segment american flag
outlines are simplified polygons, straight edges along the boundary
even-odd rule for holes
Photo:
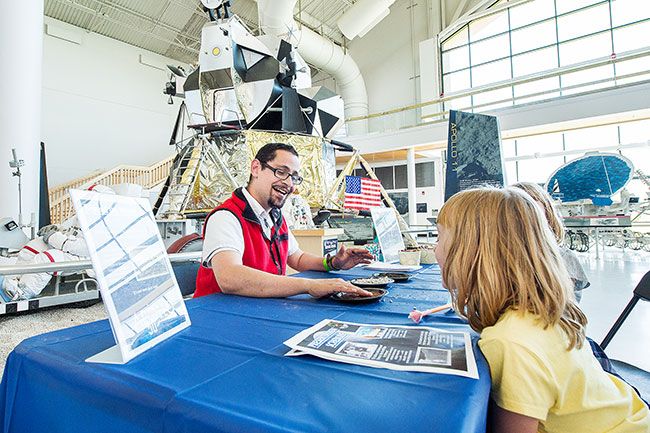
[[[344,203],[344,207],[347,208],[362,210],[367,210],[373,207],[377,207],[381,206],[381,185],[380,181],[367,178],[363,178],[358,176],[346,176],[346,183]]]

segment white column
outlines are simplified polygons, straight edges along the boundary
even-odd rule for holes
[[[20,168],[22,175],[22,206],[23,222],[28,224],[32,211],[38,221],[39,151],[41,136],[41,112],[43,33],[44,0],[0,0],[0,59],[2,59],[2,77],[0,81],[0,217],[8,216],[18,220],[18,178],[11,175],[16,169],[10,169],[9,162],[12,158],[12,148],[16,149],[18,159],[24,160],[24,166]]]
[[[417,198],[416,193],[416,180],[415,157],[415,147],[409,147],[407,153],[407,176],[408,198],[408,222],[411,227],[417,223],[416,213],[417,208],[416,203]]]

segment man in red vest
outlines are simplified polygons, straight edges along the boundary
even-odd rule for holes
[[[304,179],[299,175],[300,164],[296,150],[291,145],[280,143],[269,143],[260,149],[251,164],[251,175],[247,186],[234,191],[231,197],[211,212],[206,218],[203,234],[204,239],[202,261],[198,272],[194,297],[220,292],[253,297],[284,297],[305,293],[315,297],[322,297],[337,292],[346,292],[366,296],[371,294],[339,278],[312,279],[285,277],[287,265],[298,271],[316,270],[323,271],[349,269],[360,263],[369,263],[373,256],[364,248],[346,248],[342,246],[334,256],[320,257],[301,251],[281,214],[280,210],[289,196]]]

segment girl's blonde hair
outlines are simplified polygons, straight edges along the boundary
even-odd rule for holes
[[[535,200],[543,209],[545,217],[559,244],[562,244],[564,240],[565,230],[562,222],[562,218],[557,209],[553,204],[551,196],[541,187],[537,184],[529,182],[519,182],[510,186],[523,190]]]
[[[482,188],[457,193],[448,200],[440,211],[437,222],[448,232],[446,243],[447,255],[442,273],[444,282],[451,293],[455,309],[461,315],[467,318],[471,327],[478,332],[495,324],[503,313],[510,308],[538,315],[544,328],[558,324],[568,337],[568,348],[581,347],[585,337],[586,318],[574,302],[573,287],[553,235],[539,207],[530,196],[517,188]]]

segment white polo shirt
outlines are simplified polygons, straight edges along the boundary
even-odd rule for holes
[[[244,240],[241,225],[237,217],[227,210],[221,210],[214,213],[208,220],[205,230],[205,237],[203,245],[202,256],[203,266],[210,268],[210,263],[215,254],[222,251],[233,251],[243,258],[244,246]],[[243,195],[260,222],[266,239],[270,239],[273,223],[270,215],[250,194],[245,188],[242,188]],[[290,256],[300,251],[298,244],[293,234],[288,230],[288,255]]]

